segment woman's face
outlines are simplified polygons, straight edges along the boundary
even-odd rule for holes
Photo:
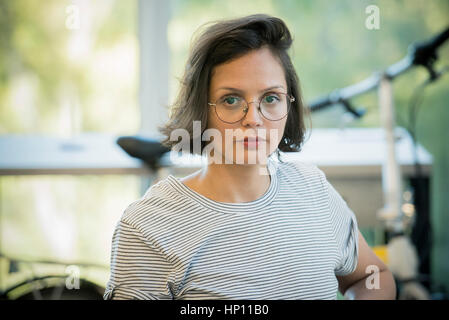
[[[248,103],[248,108],[246,112],[240,111],[243,118],[235,123],[227,123],[220,120],[215,109],[219,106],[209,106],[207,129],[214,128],[220,132],[221,140],[221,146],[214,141],[214,159],[221,158],[223,163],[258,164],[277,149],[284,131],[287,115],[276,121],[267,120],[258,110],[258,105],[262,98],[268,104],[276,101],[277,93],[288,93],[283,69],[279,61],[274,57],[269,49],[265,47],[260,49],[251,51],[243,56],[231,61],[217,66],[213,69],[209,89],[209,102],[214,103],[226,97],[226,106],[231,105],[244,98]],[[232,131],[232,139],[228,136]]]

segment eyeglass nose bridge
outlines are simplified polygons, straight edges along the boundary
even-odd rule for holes
[[[257,108],[260,113],[261,110],[260,105],[260,101],[256,101],[246,102],[245,100],[246,105],[244,106],[243,111],[246,115],[249,109],[249,104],[252,103],[258,103]]]

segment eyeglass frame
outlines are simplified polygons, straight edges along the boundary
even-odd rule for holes
[[[230,124],[233,124],[238,122],[245,118],[249,109],[249,104],[257,102],[258,101],[252,101],[248,102],[245,98],[241,97],[244,101],[245,101],[246,105],[243,109],[244,113],[243,117],[236,121],[231,122],[225,121],[221,119],[217,112],[217,103],[220,98],[219,97],[215,103],[208,102],[208,104],[211,108],[213,106],[215,110],[216,115],[220,121]],[[268,92],[259,99],[257,108],[258,112],[262,115],[262,117],[269,121],[279,121],[285,118],[288,114],[290,110],[291,109],[288,109],[286,114],[280,118],[275,120],[269,119],[262,113],[260,105],[261,105],[262,100],[269,92]],[[276,93],[285,95],[288,99],[286,100],[290,103],[294,102],[296,100],[295,97],[287,93],[279,92]]]

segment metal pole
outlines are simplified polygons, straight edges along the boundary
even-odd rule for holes
[[[155,137],[159,137],[160,135],[157,128],[167,120],[168,113],[166,107],[169,101],[169,82],[170,50],[167,38],[168,25],[171,14],[171,0],[166,0],[162,1],[156,0],[138,0],[138,9],[139,19],[138,23],[139,49],[139,100],[141,115],[141,119],[140,134]],[[148,176],[142,176],[140,190],[142,195],[157,179],[159,173],[153,172]]]
[[[380,81],[378,90],[381,121],[381,125],[384,129],[385,145],[385,156],[382,168],[382,183],[384,198],[384,208],[380,209],[378,213],[378,218],[382,221],[384,221],[386,226],[389,231],[400,232],[404,231],[402,220],[402,185],[400,167],[398,162],[396,149],[395,120],[395,113],[393,97],[392,80],[384,74]]]

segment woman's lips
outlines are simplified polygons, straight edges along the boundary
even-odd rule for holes
[[[256,140],[254,141],[244,141],[243,144],[245,147],[246,148],[250,149],[257,148],[259,146],[259,142]]]
[[[247,148],[257,148],[260,144],[265,143],[265,139],[258,137],[246,137],[242,140],[239,141],[244,143],[242,144]]]

